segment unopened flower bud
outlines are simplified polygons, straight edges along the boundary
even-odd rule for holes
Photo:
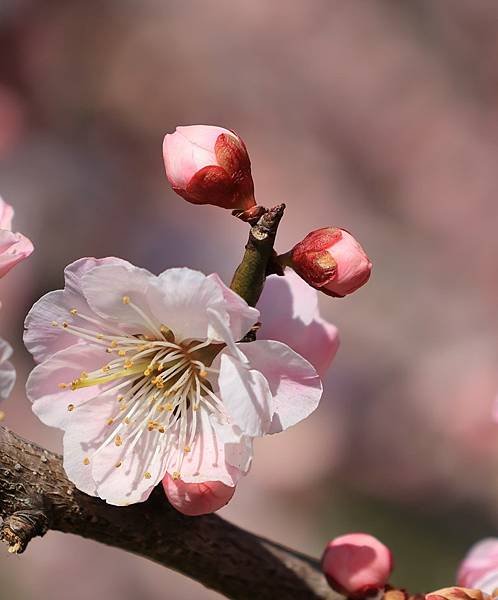
[[[250,161],[245,145],[241,138],[229,130],[215,126],[198,125],[194,126],[177,127],[175,133],[164,136],[163,153],[167,177],[175,192],[193,204],[209,204],[228,209],[238,209],[245,210],[255,206],[254,191]]]
[[[372,265],[364,250],[352,235],[345,230],[333,227],[327,227],[313,231],[309,234],[289,252],[289,264],[309,285],[331,296],[342,297],[355,291],[367,282],[371,273]]]
[[[162,482],[167,497],[172,506],[182,513],[189,516],[195,516],[212,513],[220,509],[228,503],[234,494],[235,488],[226,485],[219,481],[215,481],[200,483],[186,483],[181,480],[166,475]]]
[[[330,586],[339,593],[352,597],[360,598],[374,594],[379,590],[384,588],[392,571],[393,565],[391,552],[386,546],[373,536],[362,533],[353,533],[334,538],[327,546],[321,560],[322,569]]]
[[[466,587],[477,588],[489,594],[493,594],[494,591],[498,589],[498,538],[488,538],[480,541],[472,546],[460,565],[457,575],[457,584]]]
[[[452,587],[444,588],[425,595],[425,600],[491,600],[491,597],[487,594],[479,589],[474,589],[454,586]]]

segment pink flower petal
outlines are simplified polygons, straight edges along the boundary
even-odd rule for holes
[[[189,453],[184,455],[180,470],[180,478],[186,483],[202,483],[206,481],[218,481],[229,486],[235,486],[242,474],[238,468],[227,461],[227,449],[218,432],[218,425],[215,419],[210,419],[209,415],[206,410],[199,410],[197,434]],[[172,476],[177,470],[177,459],[174,455],[167,468],[167,472]],[[235,463],[236,453],[232,446],[229,450],[231,460]],[[242,456],[245,450],[242,450],[238,456]]]
[[[21,234],[12,232],[7,230],[0,230],[0,277],[2,277],[8,273],[14,266],[28,257],[33,252],[34,248],[30,240]]]
[[[263,340],[239,345],[247,357],[252,368],[261,373],[269,384],[272,396],[271,409],[273,417],[270,433],[276,433],[294,425],[308,416],[317,408],[322,394],[322,385],[319,377],[312,365],[286,345],[276,341],[268,341]]]
[[[78,312],[92,316],[99,320],[98,316],[93,315],[81,291],[81,278],[87,272],[97,266],[107,264],[130,264],[125,261],[113,257],[104,259],[84,258],[76,261],[67,266],[64,272],[65,280],[65,289],[50,292],[37,301],[28,313],[25,322],[24,343],[33,356],[36,362],[40,362],[62,349],[77,343],[77,338],[60,327],[54,327],[53,322],[61,324],[65,321],[88,327],[88,323],[83,323],[78,315],[72,315],[70,311],[75,308]],[[101,325],[104,330],[106,325],[101,321]]]
[[[163,480],[163,486],[167,497],[170,503],[180,512],[189,516],[196,516],[215,512],[227,504],[231,499],[235,491],[235,487],[228,486],[218,481],[208,482],[197,484],[189,484],[177,479],[176,480],[167,475]]]
[[[76,486],[79,490],[91,495],[97,495],[97,487],[92,472],[93,455],[109,435],[110,428],[107,421],[114,416],[116,411],[116,399],[112,396],[103,396],[80,406],[72,421],[67,424],[68,428],[64,434],[63,443],[63,466],[68,477]]]
[[[80,406],[95,397],[101,398],[106,391],[114,386],[112,382],[104,385],[82,387],[75,390],[71,390],[70,383],[81,375],[82,371],[89,372],[100,368],[107,363],[109,358],[103,349],[95,346],[83,344],[76,344],[57,352],[41,364],[37,365],[29,375],[26,386],[26,394],[33,404],[33,412],[47,425],[65,429],[74,421],[80,423],[78,412]],[[61,384],[67,386],[62,389]]]
[[[457,579],[457,585],[465,587],[479,589],[491,595],[498,586],[498,538],[487,538],[478,542],[471,547],[461,564],[458,570]]]
[[[12,229],[12,222],[14,215],[14,211],[13,207],[6,202],[0,197],[0,229],[11,231]]]
[[[262,325],[257,338],[261,340],[267,339],[280,341],[286,344],[310,362],[322,376],[326,373],[339,347],[339,336],[337,328],[320,317],[318,306],[318,292],[310,286],[291,270],[286,270],[284,277],[273,275],[267,278],[266,284],[258,305],[261,312],[261,319]]]

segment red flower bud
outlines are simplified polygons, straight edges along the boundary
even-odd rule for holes
[[[342,297],[353,292],[366,283],[370,277],[372,265],[364,250],[351,234],[342,229],[331,227],[326,227],[310,233],[290,251],[290,266],[311,286],[331,296]]]
[[[339,593],[352,597],[361,598],[374,593],[386,585],[393,568],[392,556],[390,550],[376,538],[363,532],[344,535],[333,539],[327,546],[322,557],[321,566],[330,586]]]
[[[166,135],[163,144],[163,154],[167,177],[175,192],[193,204],[209,204],[228,209],[247,209],[255,206],[254,190],[249,157],[242,139],[234,133],[221,127],[198,125],[197,126],[177,127],[175,133]]]

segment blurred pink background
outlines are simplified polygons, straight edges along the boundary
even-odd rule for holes
[[[257,200],[264,205],[286,201],[288,210],[278,236],[277,249],[284,252],[313,228],[338,224],[355,233],[373,260],[374,272],[368,286],[344,300],[321,299],[323,314],[341,329],[342,346],[327,379],[322,407],[308,421],[278,436],[257,442],[255,465],[222,515],[245,527],[319,556],[330,537],[352,530],[372,532],[395,550],[395,582],[421,592],[452,583],[457,564],[470,542],[495,532],[498,524],[498,427],[490,418],[498,386],[498,260],[498,3],[493,0],[440,0],[353,2],[345,0],[249,1],[102,0],[97,3],[68,0],[3,0],[0,4],[0,194],[16,208],[15,228],[34,240],[36,253],[0,283],[0,331],[15,347],[18,382],[11,398],[3,406],[9,428],[52,449],[61,449],[60,435],[36,421],[23,393],[24,381],[33,363],[21,344],[22,321],[29,307],[44,292],[61,286],[64,265],[81,256],[118,255],[155,272],[178,264],[220,274],[228,281],[242,254],[247,228],[220,209],[188,205],[170,190],[164,176],[161,152],[162,136],[179,124],[216,124],[236,130],[245,140],[252,158]],[[0,552],[1,592],[11,600],[156,599],[221,598],[199,585],[140,558],[75,537],[51,532],[19,558]]]

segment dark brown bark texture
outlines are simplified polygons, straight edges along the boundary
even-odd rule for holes
[[[78,491],[64,473],[61,457],[19,437],[5,428],[0,427],[0,516],[3,520],[0,530],[0,539],[7,543],[10,553],[22,553],[32,538],[51,530],[75,534],[140,555],[177,571],[233,599],[258,599],[299,600],[338,599],[337,595],[331,591],[321,573],[318,561],[244,530],[215,515],[196,517],[185,517],[169,506],[161,489],[157,489],[147,502],[127,507],[115,507]]]

